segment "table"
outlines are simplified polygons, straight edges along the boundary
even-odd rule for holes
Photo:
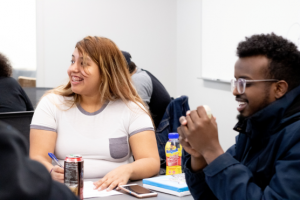
[[[153,197],[145,198],[145,200],[193,200],[193,197],[190,195],[182,197],[180,197],[155,191],[156,192],[158,193],[157,197]],[[125,194],[112,196],[106,197],[100,197],[90,198],[88,199],[95,200],[131,200],[135,200],[139,199],[129,194],[122,191],[119,191]],[[138,181],[134,181],[127,183],[130,184],[137,184],[142,186],[143,185],[142,180]],[[86,179],[83,181],[92,181],[94,182],[100,180],[98,179]]]

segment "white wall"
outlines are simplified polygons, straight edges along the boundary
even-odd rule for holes
[[[118,46],[122,50],[130,52],[133,60],[139,67],[150,70],[165,86],[172,96],[176,96],[176,1],[171,0],[86,0],[37,0],[37,39],[38,43],[37,48],[37,86],[42,87],[55,87],[63,83],[67,79],[67,75],[66,71],[70,63],[72,53],[74,49],[76,42],[88,35],[92,35],[103,36],[112,39]]]
[[[0,52],[4,54],[11,62],[13,69],[32,70],[36,70],[36,18],[35,11],[36,7],[35,0],[10,0],[8,1],[0,1],[0,20],[1,24],[0,37]]]
[[[185,95],[189,96],[190,109],[196,109],[197,106],[206,104],[211,107],[213,115],[217,118],[220,142],[224,150],[227,150],[235,141],[236,132],[232,130],[237,121],[236,119],[237,111],[236,109],[237,105],[234,96],[230,93],[230,84],[205,81],[197,77],[201,77],[201,35],[202,31],[201,26],[201,0],[177,0],[177,95]],[[235,65],[232,62],[232,67]],[[218,59],[217,55],[215,59]]]

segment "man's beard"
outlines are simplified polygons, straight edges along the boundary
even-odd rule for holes
[[[250,116],[244,117],[246,116],[243,116],[240,112],[237,116],[237,120],[240,122],[245,120],[253,115],[266,107],[270,104],[272,103],[269,100],[270,91],[267,88],[265,91],[265,96],[263,102],[261,104],[260,108],[254,113]]]
[[[248,118],[242,115],[243,114],[238,114],[237,116],[237,120],[240,122],[245,120],[246,119]]]

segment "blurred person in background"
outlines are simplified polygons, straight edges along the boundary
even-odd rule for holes
[[[157,128],[159,124],[162,119],[168,105],[171,101],[171,97],[161,82],[152,74],[148,71],[137,67],[133,61],[131,61],[131,56],[127,51],[122,51],[123,55],[127,62],[128,69],[132,79],[134,85],[139,95],[145,103],[149,108],[152,117],[156,128]]]
[[[11,112],[26,111],[30,111],[34,110],[32,105],[28,97],[22,88],[19,84],[15,79],[11,77],[12,73],[12,67],[10,62],[7,57],[0,53],[0,107],[0,112]]]

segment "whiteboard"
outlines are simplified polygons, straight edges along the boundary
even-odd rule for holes
[[[299,48],[300,44],[300,0],[225,0],[202,0],[202,78],[229,82],[234,76],[234,67],[235,63],[238,58],[236,55],[236,49],[239,42],[244,41],[246,36],[248,37],[254,34],[269,33],[273,32],[278,35],[280,35],[294,42]]]

